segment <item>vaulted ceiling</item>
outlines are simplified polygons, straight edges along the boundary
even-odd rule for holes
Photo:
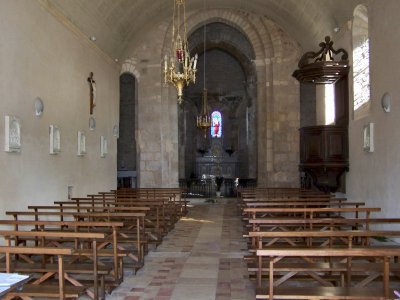
[[[63,15],[88,37],[97,36],[96,44],[105,52],[113,58],[122,58],[127,45],[149,29],[171,19],[173,3],[174,0],[38,0],[46,3]],[[357,0],[186,0],[186,9],[188,14],[203,10],[205,5],[207,9],[217,8],[244,11],[250,14],[265,16],[275,22],[301,45],[306,50],[314,49],[317,43],[321,41],[325,35],[331,35],[335,27],[345,26],[346,22],[351,19],[354,7],[359,3],[367,1]]]

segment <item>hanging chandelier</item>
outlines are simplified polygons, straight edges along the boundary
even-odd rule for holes
[[[202,104],[202,109],[201,114],[197,116],[197,127],[204,130],[204,136],[206,139],[206,135],[207,131],[211,126],[211,118],[207,110],[207,89],[204,89],[203,91]]]
[[[190,56],[187,38],[186,18],[185,5],[185,0],[174,0],[174,6],[172,30],[172,40],[170,56],[165,55],[164,62],[164,78],[165,84],[170,84],[175,86],[177,90],[178,103],[181,104],[183,100],[183,87],[188,85],[192,82],[195,83],[197,70],[196,68],[198,56],[197,54],[193,57]],[[182,28],[183,32],[181,32],[181,23],[183,20],[183,24]]]
[[[207,136],[207,131],[211,126],[211,118],[208,112],[207,107],[207,101],[206,76],[206,24],[204,24],[204,39],[203,70],[203,88],[202,107],[201,114],[197,116],[197,127],[204,130],[204,138],[208,137]]]

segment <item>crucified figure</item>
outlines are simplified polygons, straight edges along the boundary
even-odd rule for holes
[[[90,87],[90,115],[92,115],[93,114],[93,110],[96,105],[96,85],[95,81],[93,77],[93,72],[91,72],[90,75],[87,80],[88,80]]]

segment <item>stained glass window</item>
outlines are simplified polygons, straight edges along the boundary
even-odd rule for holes
[[[221,138],[222,134],[222,116],[220,112],[216,111],[214,111],[211,115],[212,122],[212,126],[210,127],[211,133],[211,137],[214,138]]]

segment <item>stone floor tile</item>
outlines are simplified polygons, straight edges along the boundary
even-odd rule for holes
[[[152,250],[146,255],[144,267],[134,275],[127,275],[124,281],[112,294],[107,296],[107,300],[144,300],[148,299],[159,300],[220,300],[235,299],[246,300],[255,299],[254,282],[249,281],[246,265],[243,260],[243,256],[247,254],[247,245],[242,236],[242,224],[236,205],[236,199],[218,199],[217,203],[206,203],[201,199],[195,199],[186,216],[176,223],[175,227],[163,240],[162,244]]]

